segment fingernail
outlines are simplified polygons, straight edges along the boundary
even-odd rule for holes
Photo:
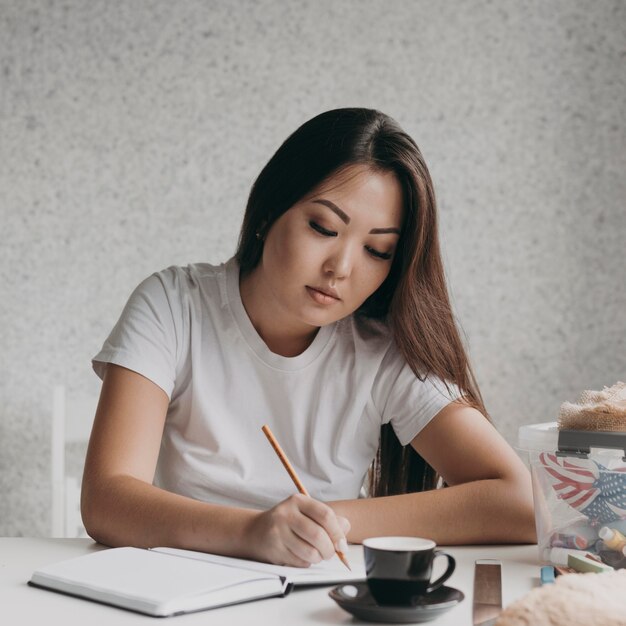
[[[346,552],[348,549],[348,544],[346,538],[341,538],[336,544],[336,549],[341,552]]]

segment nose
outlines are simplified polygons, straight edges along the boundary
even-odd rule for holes
[[[336,247],[327,258],[324,264],[323,269],[326,274],[331,275],[337,279],[344,279],[350,276],[354,265],[354,251],[350,248],[352,246],[342,245]]]

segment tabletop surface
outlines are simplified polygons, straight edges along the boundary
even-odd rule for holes
[[[154,622],[154,618],[124,610],[28,586],[27,582],[36,568],[103,548],[89,539],[9,538],[0,538],[0,603],[4,623],[13,625],[24,624],[46,624],[50,619],[64,626],[83,625],[94,626],[115,624],[115,626]],[[341,608],[327,595],[332,586],[310,589],[296,589],[286,597],[273,598],[165,619],[173,624],[206,624],[209,617],[215,625],[225,623],[229,626],[286,624],[293,626],[320,624],[362,624]],[[502,563],[502,594],[504,607],[538,585],[541,565],[536,545],[517,546],[478,546],[442,547],[457,559],[457,569],[446,584],[465,593],[465,600],[445,614],[429,623],[435,626],[463,626],[472,624],[472,594],[474,563],[476,559],[499,559]],[[347,556],[351,562],[363,561],[361,545],[351,545]],[[438,575],[437,563],[433,575]]]

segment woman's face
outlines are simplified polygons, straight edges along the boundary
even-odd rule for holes
[[[403,196],[401,186],[393,172],[377,173],[363,166],[351,166],[338,177],[329,179],[283,214],[271,227],[265,238],[262,260],[254,272],[264,295],[264,300],[278,323],[291,328],[301,325],[304,332],[336,321],[354,312],[383,282],[389,273],[398,241],[403,217]]]

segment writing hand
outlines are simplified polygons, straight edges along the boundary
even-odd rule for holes
[[[248,539],[257,559],[277,564],[299,567],[308,567],[312,564],[334,557],[336,549],[344,551],[348,548],[345,537],[350,529],[350,523],[346,518],[337,515],[329,506],[306,495],[294,494],[267,511],[261,512],[253,519],[248,532]]]

